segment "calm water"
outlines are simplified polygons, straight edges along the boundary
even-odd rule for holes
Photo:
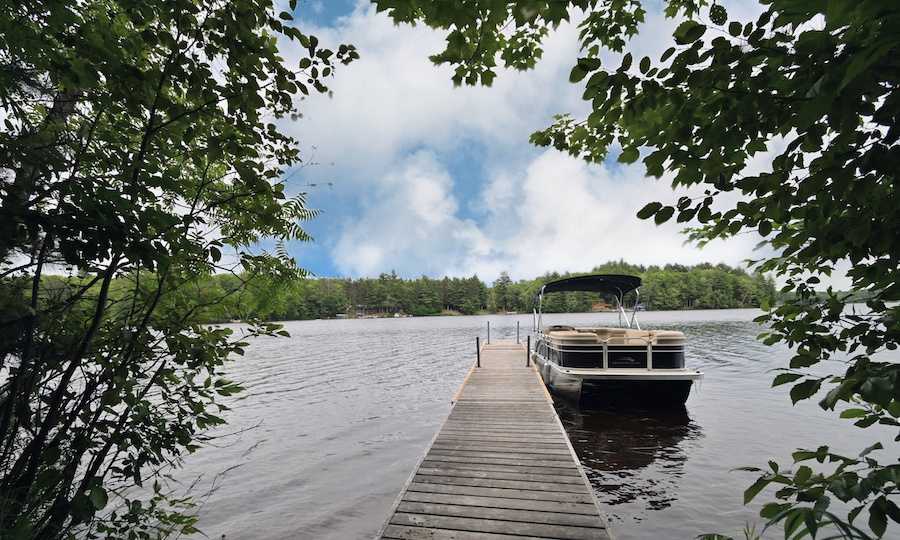
[[[244,382],[248,391],[233,403],[229,431],[237,432],[190,456],[178,477],[202,501],[200,528],[212,539],[339,539],[370,538],[378,531],[401,487],[449,410],[451,398],[474,359],[474,336],[484,334],[486,321],[491,321],[493,339],[514,337],[516,320],[530,329],[531,315],[363,320],[302,321],[286,323],[291,339],[260,339],[230,368],[232,378]],[[810,404],[788,407],[787,388],[769,389],[772,368],[784,365],[788,350],[758,344],[754,310],[642,313],[643,327],[681,329],[689,338],[688,365],[704,370],[706,378],[689,399],[686,413],[665,414],[636,411],[581,411],[562,401],[556,406],[618,539],[692,538],[705,531],[737,533],[746,522],[755,522],[758,506],[742,507],[742,491],[753,479],[748,473],[730,472],[736,466],[764,464],[770,456],[787,463],[792,449],[829,441],[834,448],[857,452],[878,438],[888,443],[888,433],[863,432]],[[613,314],[564,314],[545,316],[545,323],[614,324]]]

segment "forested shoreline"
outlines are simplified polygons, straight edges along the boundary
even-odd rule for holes
[[[273,321],[346,317],[419,316],[514,312],[531,312],[533,297],[543,283],[578,273],[548,273],[533,279],[511,280],[505,272],[491,284],[486,284],[476,275],[464,278],[455,277],[402,279],[394,272],[374,278],[310,278],[287,283],[265,279],[254,279],[241,289],[242,276],[227,274],[213,275],[197,283],[195,290],[183,290],[181,294],[192,294],[208,301],[202,312],[207,322],[221,322],[254,318]],[[642,266],[619,261],[600,265],[585,273],[616,273],[638,275],[643,279],[640,301],[646,310],[715,309],[758,307],[775,299],[775,283],[770,277],[721,264]],[[590,293],[559,293],[546,296],[543,308],[545,312],[584,312],[611,307],[613,299]]]

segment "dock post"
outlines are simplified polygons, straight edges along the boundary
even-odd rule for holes
[[[526,339],[527,339],[526,350],[526,367],[530,367],[530,335],[528,335]]]
[[[519,344],[520,342],[520,323],[517,319],[516,324],[517,322],[516,329],[516,344]]]
[[[487,321],[487,342],[489,345],[490,341],[490,321]]]
[[[476,367],[480,368],[481,366],[481,356],[480,337],[476,335],[476,346],[477,352],[476,363]]]

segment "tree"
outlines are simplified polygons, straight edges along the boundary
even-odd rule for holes
[[[508,311],[511,303],[510,292],[510,286],[512,281],[508,274],[504,270],[493,284],[492,293],[494,304],[497,310],[505,312]]]
[[[618,66],[603,66],[601,51],[622,51],[646,14],[639,2],[525,0],[504,2],[474,0],[449,4],[440,1],[374,0],[398,22],[422,22],[447,32],[447,49],[431,57],[435,63],[455,66],[453,82],[491,85],[498,63],[517,69],[531,68],[541,56],[540,43],[552,28],[571,17],[569,7],[585,10],[579,24],[582,53],[571,70],[570,81],[581,84],[592,111],[583,120],[560,114],[553,125],[532,135],[534,144],[554,147],[593,162],[604,161],[613,142],[620,146],[619,163],[642,162],[649,176],[670,178],[674,187],[694,187],[700,196],[684,196],[671,204],[652,202],[638,212],[638,218],[694,224],[690,238],[700,243],[756,231],[775,255],[755,261],[757,269],[781,275],[791,296],[783,305],[769,308],[759,321],[768,324],[765,343],[786,342],[795,354],[773,384],[790,384],[793,403],[824,392],[820,405],[827,410],[850,404],[841,414],[863,429],[875,423],[900,427],[900,364],[875,353],[895,351],[900,340],[900,307],[886,303],[900,296],[900,208],[896,177],[900,166],[900,31],[900,3],[886,2],[767,0],[757,21],[729,20],[726,8],[715,3],[706,11],[703,1],[669,0],[665,14],[684,18],[673,34],[673,45],[656,61],[624,53]],[[836,455],[824,443],[819,449],[794,453],[797,465],[791,475],[774,465],[744,495],[749,501],[768,483],[782,484],[775,501],[764,506],[761,515],[771,523],[784,522],[787,536],[814,534],[822,525],[836,527],[841,534],[863,537],[857,517],[866,509],[868,528],[877,538],[885,534],[888,520],[900,521],[896,500],[900,464],[880,464],[870,453],[879,443],[855,456]],[[840,261],[849,261],[853,293],[865,291],[867,299],[862,310],[848,308],[850,297],[830,290],[821,299],[815,289]],[[756,172],[747,167],[750,159],[765,152],[773,153],[772,171]],[[808,369],[832,358],[846,361],[846,370],[828,373]],[[853,505],[851,513],[838,517],[827,510],[832,497]],[[833,465],[816,472],[804,462],[812,460]]]
[[[204,430],[223,423],[224,400],[242,388],[222,375],[222,364],[244,351],[246,336],[280,334],[277,326],[257,323],[241,336],[200,324],[205,310],[239,290],[209,289],[210,297],[197,292],[197,281],[215,271],[242,266],[241,283],[260,275],[289,280],[303,274],[283,250],[283,241],[308,238],[298,222],[314,216],[302,197],[287,198],[280,174],[299,160],[296,141],[280,132],[276,121],[295,111],[297,97],[323,91],[334,66],[358,57],[351,46],[328,50],[292,25],[290,13],[278,13],[264,0],[194,2],[188,0],[59,2],[32,0],[8,4],[0,13],[0,101],[3,123],[0,133],[0,417],[0,535],[4,538],[144,538],[194,530],[188,502],[160,486],[161,474],[202,443]],[[299,51],[299,65],[288,65],[279,50],[279,40]],[[275,254],[250,249],[265,236],[279,241]],[[67,270],[65,278],[48,274]]]

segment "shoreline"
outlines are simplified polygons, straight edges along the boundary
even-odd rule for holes
[[[267,323],[279,323],[313,321],[345,321],[409,319],[459,317],[482,317],[486,316],[499,317],[507,317],[530,316],[532,313],[513,313],[489,312],[485,311],[471,314],[455,313],[443,313],[424,315],[413,315],[407,314],[396,317],[392,315],[357,317],[339,317],[304,319],[284,319],[263,321]],[[690,308],[666,310],[644,310],[637,312],[642,314],[657,313],[690,312],[701,312],[706,311],[713,312],[733,310],[761,310],[761,306],[743,306],[741,307],[711,308]],[[615,311],[597,311],[595,312],[543,312],[547,315],[588,314],[592,315],[615,314]],[[208,322],[204,324],[246,324],[246,321],[238,320]]]

